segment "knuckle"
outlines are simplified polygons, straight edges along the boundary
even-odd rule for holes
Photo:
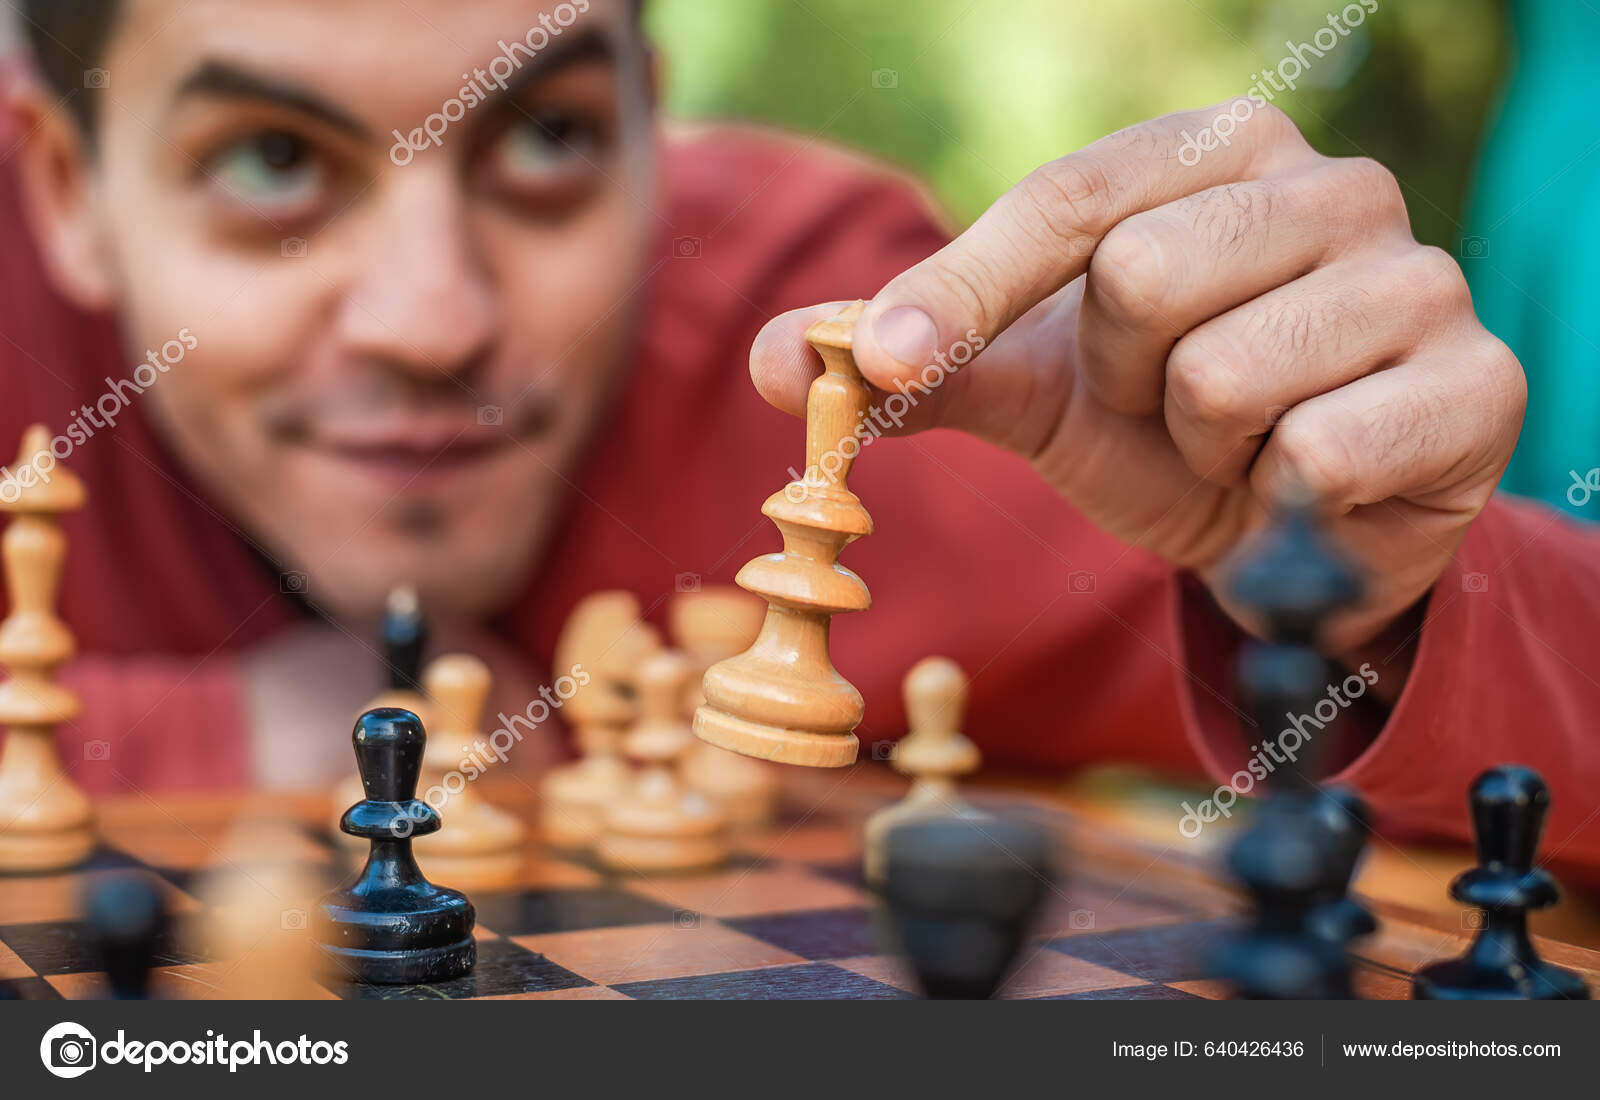
[[[1101,241],[1090,262],[1088,285],[1098,304],[1111,320],[1132,325],[1162,312],[1170,302],[1174,288],[1173,267],[1161,234],[1149,218],[1137,217],[1119,224]]]
[[[1495,406],[1514,416],[1518,426],[1527,403],[1527,386],[1526,377],[1519,359],[1505,343],[1485,331],[1481,335],[1482,348],[1477,354],[1476,372],[1489,399]]]
[[[1282,138],[1292,136],[1296,138],[1300,137],[1300,131],[1288,114],[1275,104],[1247,96],[1236,96],[1224,105],[1224,110],[1235,111],[1243,110],[1248,103],[1252,118],[1259,121],[1263,129],[1269,130],[1273,135]]]
[[[1337,158],[1334,162],[1341,192],[1347,200],[1352,195],[1357,196],[1371,209],[1386,218],[1406,215],[1404,196],[1397,178],[1389,169],[1370,157]]]
[[[949,311],[947,316],[964,318],[969,324],[987,328],[993,318],[990,303],[998,297],[996,289],[1000,284],[997,276],[984,256],[973,254],[963,257],[960,263],[941,262],[930,264],[924,273],[931,282],[936,295]]]
[[[1186,201],[1192,211],[1195,228],[1208,245],[1224,255],[1235,254],[1250,241],[1259,227],[1269,223],[1275,201],[1275,183],[1268,181],[1246,181],[1203,191]],[[1257,240],[1258,247],[1266,242]]]
[[[1221,109],[1235,116],[1247,119],[1247,125],[1254,130],[1263,152],[1268,154],[1279,153],[1301,154],[1310,148],[1298,126],[1288,114],[1277,105],[1252,96],[1237,96],[1223,104]]]
[[[1453,310],[1470,306],[1470,292],[1464,273],[1454,259],[1445,250],[1432,246],[1417,246],[1411,250],[1406,262],[1405,280],[1412,292]]]
[[[1342,502],[1352,487],[1355,467],[1352,441],[1346,432],[1337,428],[1324,416],[1291,416],[1275,427],[1274,436],[1278,457],[1292,481],[1316,499],[1330,503]]]
[[[1091,157],[1076,154],[1049,162],[1035,169],[1019,185],[1019,192],[1032,206],[1041,224],[1049,235],[1059,241],[1073,241],[1086,235],[1099,236],[1112,208],[1113,185],[1103,166]]]
[[[1239,374],[1232,364],[1243,361],[1242,352],[1227,335],[1212,327],[1192,332],[1179,340],[1168,357],[1166,377],[1167,390],[1173,405],[1180,414],[1196,423],[1212,426],[1239,421],[1248,415],[1246,407],[1248,395]]]

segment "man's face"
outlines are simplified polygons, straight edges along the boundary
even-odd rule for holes
[[[92,183],[132,363],[187,331],[193,347],[140,398],[170,445],[255,542],[288,569],[309,575],[312,600],[343,616],[369,615],[392,584],[413,582],[437,612],[475,616],[504,603],[546,541],[581,447],[619,381],[653,222],[649,123],[640,44],[626,0],[128,0],[107,53]]]

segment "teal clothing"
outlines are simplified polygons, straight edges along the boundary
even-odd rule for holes
[[[1521,359],[1528,381],[1528,411],[1518,448],[1502,483],[1503,489],[1542,500],[1585,518],[1600,520],[1600,471],[1600,426],[1600,114],[1594,68],[1600,64],[1600,7],[1583,0],[1518,0],[1512,7],[1516,43],[1514,68],[1482,156],[1459,252],[1479,318]]]

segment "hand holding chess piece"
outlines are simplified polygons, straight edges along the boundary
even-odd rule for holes
[[[857,432],[871,394],[851,355],[853,328],[865,305],[858,301],[836,316],[811,326],[806,338],[824,359],[825,372],[811,383],[807,401],[806,474],[769,497],[761,509],[783,533],[784,550],[751,560],[736,576],[737,584],[768,600],[768,610],[758,638],[748,650],[711,667],[702,681],[706,702],[695,714],[694,733],[710,744],[783,763],[823,767],[845,766],[855,761],[859,744],[854,732],[864,713],[863,697],[833,666],[828,651],[829,623],[834,614],[868,609],[871,597],[861,579],[837,562],[843,547],[872,531],[871,517],[845,482],[861,444]]]
[[[669,630],[674,641],[693,662],[693,671],[684,699],[686,717],[690,720],[706,699],[701,689],[704,673],[713,664],[748,649],[758,634],[766,608],[760,599],[732,586],[707,586],[698,591],[678,593],[669,608]],[[731,830],[754,831],[768,824],[775,813],[779,786],[773,766],[697,739],[683,767],[684,781],[713,800],[726,813]]]
[[[577,603],[564,626],[553,657],[557,673],[573,675],[580,685],[562,710],[572,727],[581,755],[577,761],[550,770],[540,785],[540,825],[545,842],[557,849],[581,850],[593,847],[601,832],[605,808],[625,796],[632,776],[620,753],[621,740],[637,713],[632,679],[639,664],[662,645],[655,629],[642,621],[639,603],[629,592],[602,590]]]
[[[1481,1000],[1531,1000],[1588,999],[1590,994],[1580,974],[1541,960],[1527,930],[1527,912],[1556,904],[1560,891],[1550,873],[1534,864],[1550,800],[1548,789],[1539,774],[1525,767],[1503,765],[1482,773],[1474,782],[1469,793],[1479,864],[1453,881],[1450,896],[1481,911],[1484,923],[1465,956],[1424,967],[1414,978],[1413,994],[1416,999]]]
[[[448,821],[445,828],[416,842],[416,855],[423,872],[469,890],[501,888],[514,882],[522,864],[525,829],[521,821],[487,802],[476,785],[477,780],[495,761],[483,739],[482,720],[490,688],[488,665],[474,656],[450,653],[434,660],[425,671],[424,685],[433,713],[433,725],[428,730],[421,785],[425,796],[437,800]]]
[[[36,424],[25,431],[15,469],[35,471],[35,477],[7,482],[18,486],[15,495],[0,494],[0,509],[14,515],[2,541],[10,613],[0,626],[0,662],[10,675],[0,687],[0,721],[8,730],[0,760],[0,872],[34,872],[70,868],[88,857],[94,846],[93,812],[87,796],[64,771],[56,742],[56,727],[79,716],[78,696],[55,680],[55,669],[75,654],[75,639],[55,613],[56,594],[67,547],[58,516],[83,508],[87,494],[81,481],[58,462],[46,472],[38,469],[41,456],[52,458],[50,432]]]
[[[980,763],[979,749],[958,729],[966,708],[968,681],[960,667],[945,657],[928,657],[917,663],[906,675],[903,687],[911,732],[895,746],[890,760],[896,769],[914,778],[906,798],[871,815],[864,826],[864,873],[869,886],[882,881],[888,835],[895,826],[912,820],[946,818],[977,818],[985,816],[963,799],[955,787],[955,778],[976,770]]]
[[[724,863],[728,854],[725,817],[720,809],[702,794],[686,786],[681,776],[681,762],[693,744],[693,735],[681,715],[681,702],[693,665],[680,653],[668,650],[648,657],[637,671],[640,717],[625,739],[624,750],[640,769],[627,794],[607,809],[597,852],[602,862],[615,870],[633,872],[705,870]]]

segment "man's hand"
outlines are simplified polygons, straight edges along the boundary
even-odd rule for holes
[[[1491,493],[1515,445],[1525,400],[1525,382],[1515,356],[1477,322],[1461,271],[1445,252],[1415,242],[1395,177],[1371,160],[1327,158],[1313,151],[1281,110],[1246,100],[1252,111],[1226,144],[1180,158],[1186,139],[1229,111],[1231,104],[1147,121],[1038,169],[998,200],[956,241],[887,284],[855,327],[855,359],[875,387],[939,378],[932,397],[920,397],[906,431],[942,426],[966,430],[1025,456],[1059,492],[1105,530],[1200,575],[1223,602],[1219,564],[1286,491],[1309,491],[1331,516],[1332,533],[1372,574],[1364,606],[1336,622],[1325,642],[1345,654],[1376,636],[1428,592]],[[807,325],[837,307],[823,306],[779,316],[765,328],[752,349],[752,374],[761,393],[781,408],[801,414],[815,365],[800,337]],[[974,335],[987,344],[969,367],[923,370]]]

